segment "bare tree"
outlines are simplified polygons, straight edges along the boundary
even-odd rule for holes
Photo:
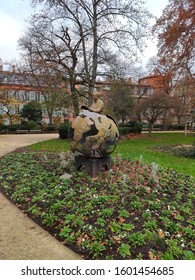
[[[148,35],[148,20],[150,15],[142,5],[142,1],[132,0],[121,1],[121,0],[33,0],[32,1],[35,5],[42,4],[43,10],[39,15],[35,15],[30,22],[31,26],[26,46],[24,40],[22,44],[27,50],[29,45],[33,51],[38,52],[40,56],[54,62],[58,65],[56,67],[64,71],[65,75],[69,76],[74,97],[79,94],[75,90],[76,79],[79,77],[89,86],[88,96],[90,105],[92,101],[92,93],[94,89],[97,75],[102,71],[102,65],[106,63],[103,53],[107,50],[119,51],[129,59],[135,58],[137,51],[142,49],[144,40]]]
[[[152,127],[159,117],[163,118],[165,114],[165,113],[171,106],[170,98],[167,94],[158,92],[160,93],[156,94],[155,94],[145,99],[143,99],[135,105],[134,112],[137,115],[143,117],[141,118],[145,120],[148,122],[149,128],[149,135],[150,135],[152,131]]]
[[[185,77],[184,79],[178,82],[177,83],[172,94],[173,96],[173,107],[175,115],[178,121],[178,124],[180,124],[182,120],[183,119],[186,124],[189,119],[188,115],[189,116],[191,115],[195,102],[195,96],[194,92],[195,84],[195,79],[190,77]]]
[[[27,64],[30,66],[30,70],[35,74],[40,74],[45,75],[49,78],[48,68],[51,73],[52,70],[52,77],[54,77],[54,72],[57,78],[60,76],[64,83],[69,80],[70,89],[72,104],[74,108],[75,113],[78,113],[79,108],[78,101],[77,91],[76,86],[76,73],[77,57],[76,55],[80,44],[80,40],[72,42],[69,32],[68,28],[64,28],[62,24],[53,24],[56,20],[43,15],[34,15],[31,19],[29,28],[24,37],[20,38],[19,45],[22,49],[26,51]]]

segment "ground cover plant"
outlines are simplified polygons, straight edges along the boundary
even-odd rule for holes
[[[8,197],[21,209],[64,244],[87,259],[188,259],[195,259],[195,223],[194,218],[195,178],[188,175],[180,174],[173,170],[160,167],[157,163],[147,164],[143,159],[131,161],[123,159],[119,156],[113,157],[111,170],[101,172],[98,180],[92,180],[84,170],[78,172],[74,169],[73,160],[73,155],[69,152],[30,151],[26,149],[6,156],[0,159],[0,165],[1,169],[0,180],[1,191]],[[70,179],[64,179],[60,177],[65,171],[74,176]]]
[[[178,157],[190,158],[195,159],[195,143],[192,144],[194,145],[170,145],[156,146],[152,149],[154,149],[158,151],[168,153],[172,155],[174,155]]]

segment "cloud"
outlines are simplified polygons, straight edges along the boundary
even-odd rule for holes
[[[17,43],[19,38],[22,36],[26,25],[25,19],[27,19],[30,15],[32,12],[29,1],[28,4],[26,1],[22,0],[10,0],[12,1],[4,0],[6,1],[2,1],[1,5],[0,16],[0,56],[5,63],[6,59],[8,61],[14,59],[18,57]]]
[[[0,12],[0,27],[1,25],[0,32],[0,56],[4,61],[4,59],[8,59],[16,57],[17,49],[17,41],[21,33],[21,28],[18,22],[8,15],[4,14]]]

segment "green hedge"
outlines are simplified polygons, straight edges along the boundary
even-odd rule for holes
[[[138,133],[140,134],[142,130],[142,125],[140,123],[136,122],[130,122],[123,124],[119,124],[119,132],[121,136],[124,135],[131,133]]]
[[[61,124],[58,130],[60,140],[61,139],[67,139],[68,137],[68,130],[70,126],[70,124],[67,120],[65,123]]]

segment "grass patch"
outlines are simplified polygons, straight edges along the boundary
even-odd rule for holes
[[[30,150],[39,151],[43,151],[60,152],[65,152],[69,150],[70,150],[69,144],[67,140],[57,139],[51,139],[53,140],[49,140],[36,143],[29,146],[27,147],[31,149]]]
[[[157,259],[166,260],[173,259],[177,260],[182,259],[188,260],[195,259],[195,247],[193,242],[195,238],[194,205],[195,194],[194,189],[195,181],[194,177],[180,174],[172,170],[165,170],[157,164],[148,164],[142,161],[123,160],[119,157],[114,157],[111,171],[101,173],[97,181],[92,180],[83,170],[79,173],[75,170],[71,153],[42,152],[38,151],[29,152],[23,152],[10,154],[0,159],[1,170],[0,181],[0,190],[20,208],[39,224],[64,244],[87,259]],[[64,180],[59,178],[65,171],[73,175],[72,179]]]

